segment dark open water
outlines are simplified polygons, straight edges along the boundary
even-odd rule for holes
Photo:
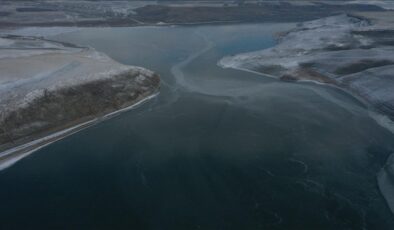
[[[275,42],[272,34],[287,29],[289,25],[260,24],[256,25],[236,25],[181,27],[102,28],[86,29],[54,37],[60,40],[91,46],[126,64],[146,66],[162,76],[162,88],[159,96],[139,107],[53,144],[22,160],[12,167],[0,172],[0,229],[265,229],[369,229],[384,230],[394,229],[394,219],[377,188],[376,175],[390,153],[394,152],[394,136],[370,119],[364,106],[348,95],[331,87],[302,83],[287,83],[245,72],[220,68],[215,64],[222,56],[271,47]]]

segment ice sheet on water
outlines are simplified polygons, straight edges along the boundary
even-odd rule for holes
[[[377,177],[379,188],[387,203],[392,212],[394,213],[394,154],[391,154],[388,159],[384,167],[379,172]]]

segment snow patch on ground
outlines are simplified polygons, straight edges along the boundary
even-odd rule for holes
[[[394,10],[394,2],[389,0],[390,1],[380,0],[359,0],[355,1],[350,1],[345,3],[348,4],[366,4],[375,5],[380,7],[384,9],[390,10]]]
[[[333,84],[345,89],[372,105],[371,107],[393,119],[394,115],[394,47],[375,39],[386,32],[376,28],[376,25],[365,19],[343,14],[303,23],[287,33],[280,38],[277,45],[273,48],[222,58],[217,65],[227,68],[245,69],[271,75],[284,80],[312,81]],[[394,29],[392,25],[387,33]]]
[[[390,18],[381,15],[375,16],[374,25],[370,20],[344,15],[340,15],[303,23],[279,39],[277,46],[272,48],[223,58],[218,63],[221,67],[253,71],[271,75],[284,80],[324,82],[338,86],[353,94],[368,104],[373,109],[369,111],[371,117],[381,126],[394,133],[394,84],[394,47],[388,43],[381,43],[381,34],[390,34],[394,28]],[[377,176],[379,188],[392,212],[394,213],[394,153],[388,159],[386,165],[382,168]],[[336,103],[349,110],[349,107],[340,102],[336,101]],[[360,112],[358,107],[354,112]]]
[[[90,48],[76,47],[68,47],[61,43],[54,42],[32,37],[3,37],[0,41],[3,47],[8,46],[0,52],[0,67],[1,71],[0,80],[0,113],[7,113],[16,109],[25,107],[35,99],[41,96],[45,90],[50,91],[98,80],[107,79],[125,72],[134,72],[149,76],[153,75],[153,72],[140,67],[128,66],[117,63],[106,55]]]
[[[394,213],[394,154],[391,154],[387,160],[385,165],[380,171],[377,176],[378,184],[379,188],[387,203],[392,212]]]
[[[394,121],[393,121],[388,117],[384,115],[371,111],[369,113],[372,118],[382,127],[388,130],[394,134]]]
[[[224,58],[219,61],[219,65],[226,68],[248,68],[246,69],[257,68],[260,66],[279,65],[285,68],[293,68],[298,66],[305,59],[309,58],[305,56],[316,50],[320,50],[326,47],[330,47],[339,49],[347,47],[355,47],[363,45],[367,45],[371,42],[360,36],[353,36],[349,31],[367,26],[369,22],[344,15],[339,15],[302,23],[293,30],[289,32],[279,40],[277,46],[269,49],[241,54]]]
[[[75,27],[23,27],[25,28],[21,28],[10,30],[0,30],[0,34],[10,34],[22,36],[46,37],[64,34],[74,32],[82,29],[83,28]]]

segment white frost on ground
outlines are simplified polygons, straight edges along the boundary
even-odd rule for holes
[[[394,213],[394,154],[391,154],[388,159],[385,165],[380,171],[377,176],[379,188],[387,203],[393,213]]]
[[[143,85],[147,78],[155,76],[153,72],[141,67],[124,65],[117,62],[110,58],[106,55],[91,48],[81,47],[69,44],[47,40],[42,38],[28,36],[10,35],[2,34],[0,38],[0,121],[9,115],[9,113],[29,106],[35,99],[43,97],[48,92],[54,91],[100,80],[109,79],[122,73],[126,73],[132,76],[136,75],[136,83]],[[155,96],[156,94],[144,98],[131,106],[106,114],[84,123],[48,135],[12,148],[0,153],[0,170],[7,168],[28,155],[58,140],[100,121],[132,108]],[[27,124],[22,124],[17,130],[23,130],[27,126],[28,128],[45,126],[48,121],[38,121]],[[41,32],[48,36],[48,31],[32,29],[24,31],[23,35],[26,31]],[[57,30],[49,30],[50,34]]]
[[[332,83],[344,88],[360,96],[380,111],[386,113],[393,118],[394,114],[394,46],[377,43],[373,36],[364,36],[365,33],[371,34],[375,33],[375,25],[364,19],[346,15],[339,15],[303,23],[282,37],[276,46],[269,49],[227,57],[220,60],[218,64],[225,68],[247,69],[272,75],[278,78],[288,77],[300,80],[312,80]],[[381,33],[380,27],[376,33]]]
[[[394,8],[394,1],[390,0],[355,0],[357,1],[353,1],[345,2],[345,4],[367,4],[374,5],[384,8],[382,9],[393,10]]]
[[[134,71],[152,75],[151,71],[138,67],[122,65],[116,62],[107,56],[94,50],[89,48],[67,47],[60,43],[31,38],[24,38],[2,38],[0,46],[0,67],[1,71],[0,76],[0,112],[4,113],[27,105],[33,100],[43,94],[46,89],[50,91],[65,87],[77,85],[88,82],[112,77],[126,71]],[[4,48],[7,44],[7,49]]]
[[[348,87],[354,91],[356,91],[358,95],[360,95],[367,99],[368,101],[378,105],[394,106],[394,75],[393,71],[394,69],[394,65],[388,65],[386,66],[378,67],[367,70],[353,74],[347,75],[341,78],[342,81],[348,81]],[[394,109],[394,107],[390,109]]]
[[[112,112],[101,117],[97,118],[91,120],[77,125],[61,131],[52,134],[36,140],[27,143],[16,147],[12,148],[0,153],[0,167],[0,171],[5,169],[15,164],[20,160],[33,153],[51,144],[68,136],[80,131],[85,128],[90,126],[97,122],[113,117],[119,114],[135,108],[158,95],[157,93],[143,99],[136,103],[128,107]],[[6,160],[1,160],[1,158],[7,157],[8,155],[12,155],[16,153],[25,149],[32,148],[33,146],[33,149],[27,151],[17,155],[11,157]]]
[[[22,36],[46,37],[58,35],[77,31],[82,29],[79,27],[24,27],[24,28],[1,30],[0,29],[0,34],[10,34]]]
[[[369,115],[381,126],[385,128],[391,132],[394,133],[394,121],[393,121],[388,117],[382,114],[374,112],[375,111],[369,111]]]
[[[375,109],[370,111],[370,115],[378,124],[394,133],[394,73],[394,46],[389,43],[394,43],[394,38],[390,39],[390,34],[394,31],[393,12],[378,14],[363,14],[373,20],[366,20],[362,18],[344,15],[330,17],[300,24],[297,28],[284,35],[275,47],[269,49],[227,57],[220,60],[218,64],[223,67],[254,71],[272,75],[278,78],[293,80],[304,80],[330,83],[345,89],[365,101]],[[391,210],[394,214],[394,154],[389,157],[386,164],[379,173],[378,178],[379,187]]]
[[[261,66],[280,65],[286,68],[293,68],[298,66],[298,64],[312,57],[305,56],[316,50],[319,50],[323,47],[334,47],[338,48],[345,47],[356,47],[362,45],[367,45],[371,42],[366,39],[358,38],[350,34],[351,29],[352,30],[369,25],[366,21],[343,15],[325,18],[303,23],[298,26],[295,30],[291,31],[281,38],[276,46],[269,49],[226,57],[219,61],[219,65],[225,68],[231,68],[250,69],[257,68]]]
[[[54,1],[50,0],[30,1],[14,1],[6,0],[1,2],[1,11],[8,14],[0,15],[0,18],[3,23],[10,23],[11,26],[14,23],[19,23],[23,24],[28,23],[41,23],[46,24],[52,22],[66,23],[70,25],[79,22],[83,22],[104,21],[108,19],[118,19],[127,18],[138,23],[140,22],[132,18],[135,13],[135,9],[148,5],[158,4],[154,1],[88,1],[80,0]],[[41,9],[38,11],[33,9]]]

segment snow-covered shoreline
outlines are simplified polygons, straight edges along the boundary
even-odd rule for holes
[[[109,113],[101,117],[98,117],[88,121],[54,133],[49,135],[13,148],[12,148],[0,153],[0,170],[6,169],[25,157],[53,143],[65,138],[82,130],[100,122],[106,120],[133,109],[152,99],[156,97],[160,93],[156,93],[142,99],[134,104],[125,108]]]
[[[48,40],[40,37],[2,34],[0,38],[0,68],[2,72],[0,80],[0,170],[10,166],[20,159],[45,146],[104,119],[106,119],[128,110],[157,95],[160,82],[159,77],[153,72],[144,68],[120,64],[102,53],[90,48]]]
[[[389,45],[390,38],[375,37],[374,33],[382,33],[382,28],[376,27],[371,21],[360,16],[346,15],[345,14],[303,23],[279,39],[278,44],[273,48],[225,57],[219,61],[218,65],[224,68],[230,68],[258,73],[279,79],[290,81],[303,81],[334,85],[348,92],[367,103],[373,108],[389,117],[394,119],[394,94],[392,90],[394,84],[389,74],[394,70],[394,47]]]
[[[278,44],[272,48],[223,58],[217,64],[224,68],[230,68],[252,72],[287,81],[311,82],[333,86],[341,89],[357,98],[370,109],[369,115],[382,127],[394,133],[394,78],[394,37],[390,35],[394,29],[393,25],[384,21],[388,12],[381,15],[377,14],[374,20],[360,16],[346,15],[340,15],[303,23],[280,38]],[[386,164],[378,174],[377,177],[379,188],[391,210],[394,214],[394,159],[392,154]]]

